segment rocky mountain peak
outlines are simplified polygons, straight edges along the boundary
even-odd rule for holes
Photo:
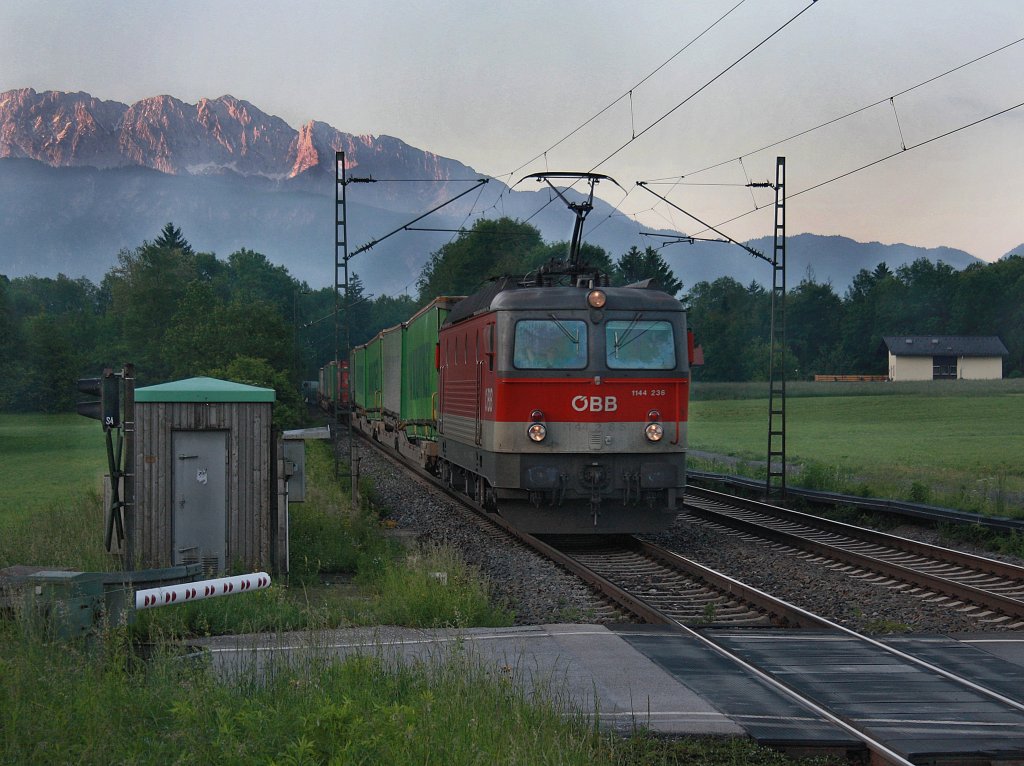
[[[350,168],[383,176],[413,172],[440,179],[472,176],[474,172],[462,164],[413,148],[393,137],[353,136],[322,122],[309,121],[296,131],[280,118],[266,113],[249,102],[227,94],[214,99],[202,98],[194,106],[167,94],[149,97],[130,105],[96,99],[87,93],[43,92],[27,88],[0,93],[0,157],[30,158],[53,166],[88,166],[100,168],[142,166],[170,174],[202,175],[227,172],[282,180],[314,172],[333,175],[334,151],[345,150]]]
[[[291,150],[294,160],[290,173],[292,177],[297,176],[320,165],[322,161],[321,157],[326,157],[330,149],[330,143],[325,138],[326,129],[330,127],[323,123],[318,123],[311,120],[300,127]]]
[[[37,92],[29,87],[0,94],[0,157],[12,157],[37,159],[53,166],[64,166],[84,164],[99,167],[108,167],[124,163],[112,162],[108,154],[108,147],[114,139],[121,119],[127,107],[117,102],[99,100],[86,93],[66,93],[55,91]]]

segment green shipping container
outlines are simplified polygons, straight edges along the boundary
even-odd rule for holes
[[[462,298],[456,297],[439,297],[415,314],[405,325],[403,335],[403,368],[401,394],[401,418],[407,425],[406,430],[409,436],[436,439],[436,431],[433,425],[437,417],[437,406],[438,374],[435,355],[440,327],[446,319],[450,310]]]
[[[365,365],[365,378],[366,410],[370,415],[370,419],[381,419],[383,389],[382,336],[378,335],[366,344]]]
[[[372,347],[367,344],[353,349],[351,353],[350,375],[353,388],[354,405],[357,410],[365,412],[370,419],[376,419],[380,418],[378,399],[376,393],[379,389],[379,383],[375,384],[371,376],[371,368],[375,368],[378,372],[379,381],[379,363],[373,366],[372,359],[376,352],[379,361],[379,347]]]

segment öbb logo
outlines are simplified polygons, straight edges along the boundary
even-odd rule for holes
[[[617,397],[613,396],[607,396],[606,397],[577,395],[572,399],[571,405],[574,410],[578,412],[615,412],[618,408]]]

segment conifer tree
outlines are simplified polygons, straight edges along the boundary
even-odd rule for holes
[[[154,245],[161,248],[176,249],[181,250],[185,255],[193,255],[193,250],[190,244],[183,236],[180,228],[174,226],[172,222],[168,222],[163,228],[159,237],[155,240]]]
[[[658,288],[671,295],[675,296],[683,287],[682,282],[675,277],[674,273],[658,252],[649,246],[642,252],[634,245],[624,254],[620,258],[615,266],[615,280],[617,284],[630,284],[647,279],[652,279]]]

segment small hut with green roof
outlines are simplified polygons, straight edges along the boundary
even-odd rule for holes
[[[277,448],[272,425],[272,407],[275,400],[275,390],[205,377],[199,377],[135,389],[135,440],[134,457],[135,491],[134,523],[126,528],[133,537],[137,566],[155,568],[200,562],[211,573],[240,568],[247,571],[277,569],[286,535],[280,528],[277,495]]]

